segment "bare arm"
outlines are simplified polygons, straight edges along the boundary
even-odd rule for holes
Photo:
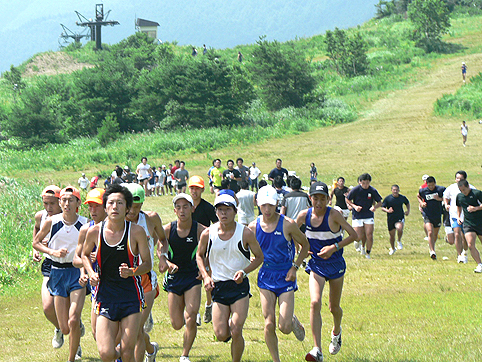
[[[35,237],[40,230],[40,226],[42,214],[41,210],[40,212],[37,212],[35,216],[35,224],[33,229],[33,233],[32,242],[32,244],[35,238]],[[35,262],[40,262],[42,259],[40,252],[35,249],[33,249],[33,252],[32,257]]]
[[[348,235],[347,237],[338,243],[338,248],[336,244],[323,247],[318,253],[321,258],[326,259],[330,258],[333,253],[338,250],[348,245],[357,239],[357,234],[355,230],[348,223],[343,217],[342,215],[334,210],[330,210],[330,217],[331,221],[342,228],[342,229],[347,231]]]
[[[209,240],[209,229],[205,229],[201,234],[199,241],[196,255],[196,259],[198,267],[204,282],[205,289],[208,291],[212,290],[214,287],[214,282],[209,274],[206,269],[206,264],[205,257]]]
[[[87,231],[90,225],[86,224],[81,227],[81,228],[79,232],[78,244],[77,244],[73,260],[73,263],[74,267],[78,268],[82,268],[83,266],[82,255],[82,251],[84,243],[86,239]]]
[[[305,235],[301,231],[295,222],[289,218],[285,218],[283,225],[284,233],[294,240],[293,241],[301,246],[300,252],[293,266],[289,270],[285,278],[286,281],[296,281],[296,273],[303,261],[308,255],[310,247],[309,243]]]
[[[124,263],[119,266],[119,270],[121,278],[126,278],[134,276],[142,275],[148,273],[152,268],[152,262],[149,248],[146,234],[143,228],[139,225],[131,224],[131,237],[133,253],[139,254],[142,260],[142,262],[139,266],[135,267],[128,267],[128,265]]]
[[[50,231],[52,223],[51,219],[48,217],[40,230],[36,235],[33,241],[33,248],[37,250],[42,253],[45,253],[52,256],[60,258],[67,256],[68,249],[64,248],[57,250],[52,249],[47,246],[42,242]]]
[[[99,275],[93,270],[90,256],[96,244],[99,234],[100,226],[95,226],[88,229],[86,233],[86,236],[82,251],[81,253],[82,257],[83,266],[89,277],[90,283],[92,286],[96,286],[99,281]]]
[[[249,273],[253,271],[259,267],[262,263],[264,259],[264,256],[259,245],[258,241],[257,241],[254,233],[249,228],[245,227],[243,231],[243,238],[244,246],[250,250],[255,257],[251,259],[251,263],[244,269],[236,272],[233,279],[237,284],[241,283],[244,277],[244,275]]]

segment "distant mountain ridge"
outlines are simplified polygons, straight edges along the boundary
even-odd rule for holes
[[[124,0],[111,0],[104,3],[104,12],[111,10],[108,20],[116,20],[120,22],[119,26],[103,28],[102,38],[104,43],[116,43],[135,32],[135,16],[160,23],[159,38],[164,41],[177,41],[181,44],[192,44],[198,46],[205,44],[209,47],[220,48],[233,47],[240,44],[254,43],[261,35],[281,41],[318,34],[335,27],[344,28],[360,24],[374,16],[376,0],[252,0],[235,1],[231,0],[164,0],[156,3],[140,0],[135,2]],[[0,72],[7,70],[11,64],[18,65],[36,53],[59,48],[58,41],[62,23],[75,32],[81,32],[82,28],[75,25],[77,17],[73,10],[78,11],[87,18],[93,18],[95,13],[95,4],[102,1],[84,1],[77,4],[67,0],[48,1],[44,0],[11,0],[0,3],[0,12],[3,16],[0,28]]]

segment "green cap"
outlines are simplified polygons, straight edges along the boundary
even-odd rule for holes
[[[145,199],[145,192],[144,188],[140,185],[135,183],[125,183],[121,185],[125,186],[132,194],[133,196],[133,203],[143,203]]]

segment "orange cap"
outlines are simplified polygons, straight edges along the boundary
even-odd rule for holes
[[[60,191],[61,191],[60,187],[59,187],[55,185],[48,185],[42,192],[41,197],[46,196],[54,196],[58,198],[60,197]]]
[[[60,198],[65,194],[67,193],[71,193],[76,197],[77,197],[80,202],[81,200],[81,198],[79,190],[72,186],[68,186],[66,187],[60,191],[59,199]]]
[[[203,188],[205,187],[205,184],[203,178],[199,176],[192,176],[189,180],[189,187],[193,187],[191,186]]]
[[[95,188],[88,192],[88,193],[86,197],[86,202],[85,200],[84,204],[92,203],[99,204],[103,204],[103,196],[105,192],[105,189],[99,188]]]

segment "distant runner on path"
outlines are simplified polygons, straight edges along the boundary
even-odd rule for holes
[[[463,81],[465,84],[466,77],[467,67],[465,63],[466,62],[462,62],[461,71],[462,71]]]
[[[466,144],[468,132],[468,126],[467,126],[465,121],[463,121],[461,127],[461,132],[463,139],[463,146],[466,147]]]

